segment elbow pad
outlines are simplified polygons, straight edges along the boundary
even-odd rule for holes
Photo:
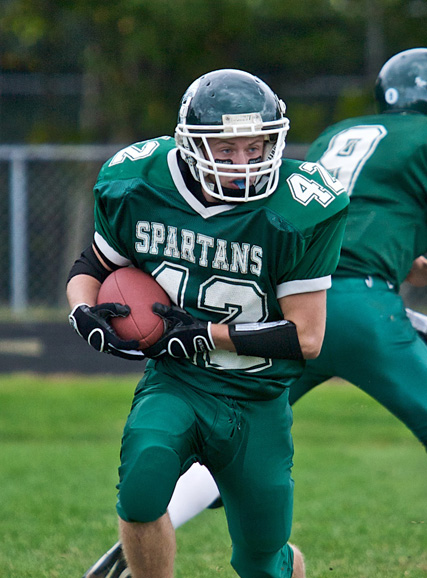
[[[304,360],[298,338],[296,325],[292,322],[285,320],[280,321],[263,323],[250,323],[231,325],[229,327],[229,334],[238,355],[242,355],[269,358],[297,360]]]

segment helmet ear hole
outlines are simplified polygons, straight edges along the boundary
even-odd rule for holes
[[[427,48],[416,48],[403,51],[390,58],[382,67],[377,77],[375,85],[375,97],[379,112],[396,112],[409,111],[427,114]]]
[[[269,86],[260,79],[246,72],[233,69],[224,69],[205,74],[192,83],[182,98],[175,135],[177,146],[183,158],[188,164],[194,178],[200,181],[205,191],[222,201],[246,201],[259,199],[272,194],[277,186],[279,170],[287,132],[289,128],[289,121],[285,115],[286,107]],[[207,139],[214,137],[232,139],[240,137],[252,137],[263,136],[265,143],[263,156],[241,165],[234,165],[227,173],[221,163],[216,163],[210,151]],[[226,195],[220,181],[226,177],[245,182],[245,186],[239,189],[239,195]]]

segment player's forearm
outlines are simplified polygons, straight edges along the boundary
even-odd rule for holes
[[[297,331],[295,324],[286,320],[276,321],[278,322],[252,323],[230,325],[221,325],[213,324],[210,328],[212,338],[216,348],[222,349],[230,351],[235,351],[238,355],[253,356],[266,358],[291,359],[303,360],[303,353],[299,343]]]
[[[316,358],[319,354],[323,340],[323,331],[316,328],[316,331],[303,331],[301,337],[295,325],[293,335],[289,333],[292,329],[286,326],[282,329],[288,332],[285,344],[287,344],[290,336],[293,344],[292,351],[300,349],[301,353],[301,358],[308,359]],[[236,352],[236,348],[230,336],[229,330],[229,326],[224,324],[211,324],[211,333],[216,348],[234,352]],[[277,334],[277,328],[272,329],[276,333],[270,332],[265,333],[262,328],[263,324],[258,324],[261,330],[257,339],[259,343],[258,347],[253,353],[253,355],[265,356],[265,349],[268,345],[269,340],[273,340],[272,347],[267,356],[272,356],[274,348],[281,341],[282,333]],[[284,355],[287,358],[286,352]]]
[[[71,278],[67,286],[67,296],[70,307],[72,310],[77,304],[85,303],[90,306],[92,306],[96,304],[97,297],[101,283],[98,280],[91,276],[82,274],[83,275],[77,275]]]
[[[419,287],[425,287],[427,284],[427,260],[425,256],[421,256],[413,261],[412,267],[406,279],[406,281],[414,286]]]
[[[236,351],[235,347],[229,335],[228,325],[224,324],[211,324],[211,332],[214,343],[217,349],[221,349],[234,352]]]

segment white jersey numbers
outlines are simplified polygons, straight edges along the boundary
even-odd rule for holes
[[[374,152],[381,140],[387,135],[387,131],[383,125],[359,125],[340,132],[331,139],[329,146],[322,156],[319,161],[329,172],[343,184],[346,189],[350,196],[358,176],[364,165]]]
[[[132,145],[118,152],[112,159],[109,164],[110,167],[122,163],[127,159],[132,161],[136,161],[150,156],[159,145],[159,143],[155,141],[148,141],[140,148],[136,145]]]
[[[199,309],[222,314],[221,323],[242,323],[255,321],[264,322],[268,316],[267,297],[255,281],[236,280],[218,275],[214,275],[199,286],[197,300]],[[239,356],[235,353],[223,350],[215,350],[203,355],[205,367],[213,367],[219,370],[242,370],[250,372],[257,372],[271,366],[271,360],[257,357]],[[181,265],[173,265],[164,262],[151,274],[170,296],[172,301],[182,307],[185,307],[185,294],[188,289],[189,270]]]
[[[108,166],[110,167],[119,164],[123,163],[127,159],[133,161],[137,161],[148,157],[152,155],[155,150],[159,147],[159,142],[156,140],[152,140],[150,141],[145,141],[131,145],[123,149],[116,153],[110,162]],[[159,137],[163,140],[168,140],[172,137],[164,136],[166,137]]]
[[[305,206],[313,200],[325,207],[338,195],[345,191],[344,186],[332,175],[320,165],[316,163],[306,162],[300,166],[300,169],[310,175],[318,174],[323,182],[328,188],[326,188],[316,181],[302,174],[293,173],[287,179],[293,198]]]

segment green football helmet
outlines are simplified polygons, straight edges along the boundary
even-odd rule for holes
[[[232,69],[222,69],[205,74],[192,83],[182,98],[175,133],[176,143],[182,157],[189,165],[192,175],[209,195],[222,201],[233,202],[257,200],[272,194],[277,187],[285,140],[289,125],[289,121],[285,116],[286,107],[268,85],[255,76],[243,71]],[[247,164],[226,164],[215,160],[209,145],[209,138],[220,138],[251,137],[263,135],[265,144],[262,157],[253,160]],[[220,177],[233,177],[240,189],[229,189],[221,185]]]
[[[375,88],[375,96],[378,106],[380,112],[394,112],[413,111],[427,114],[427,48],[414,48],[399,53],[395,55],[386,62],[380,71],[377,78]]]

